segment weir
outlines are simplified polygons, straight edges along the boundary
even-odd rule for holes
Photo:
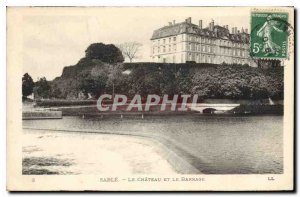
[[[233,109],[241,105],[239,104],[215,104],[201,103],[199,104],[194,104],[196,105],[188,104],[187,103],[188,108],[189,108],[194,111],[197,111],[201,113],[220,113],[228,111]]]

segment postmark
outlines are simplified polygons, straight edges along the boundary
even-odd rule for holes
[[[261,59],[259,58],[270,59],[284,59],[288,57],[288,38],[289,34],[288,27],[289,29],[288,18],[288,13],[280,12],[271,13],[267,12],[251,12],[251,35],[250,44],[251,50],[250,55],[254,58]]]

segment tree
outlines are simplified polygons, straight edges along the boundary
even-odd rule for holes
[[[40,80],[35,83],[35,92],[37,96],[38,97],[45,98],[49,98],[50,96],[51,91],[51,87],[49,83],[46,79],[47,78],[43,77],[39,79]]]
[[[80,87],[80,88],[86,96],[87,95],[90,93],[93,97],[97,97],[102,94],[105,90],[106,85],[107,81],[107,77],[97,76],[99,77],[88,77],[82,80]]]
[[[268,86],[268,82],[266,76],[262,75],[258,76],[255,76],[250,79],[249,83],[250,89],[251,87],[252,98],[260,99],[264,99],[269,97]]]
[[[116,92],[120,92],[122,88],[122,86],[125,86],[125,84],[123,84],[124,79],[124,75],[122,73],[122,65],[113,65],[109,67],[107,74],[108,78],[106,86],[106,90],[107,88],[108,92],[112,92],[112,96],[114,97]]]
[[[131,63],[134,58],[137,58],[138,53],[142,44],[135,42],[125,42],[125,43],[118,45],[119,49],[122,51],[123,55],[124,56],[129,59],[129,60]]]
[[[178,91],[177,76],[175,72],[175,68],[174,65],[171,65],[167,64],[165,65],[160,67],[161,74],[160,85],[161,92],[162,94],[166,94],[171,95],[180,93],[180,91]]]
[[[157,94],[159,95],[161,93],[160,88],[161,76],[160,72],[159,67],[154,64],[150,64],[146,66],[140,65],[136,65],[133,69],[132,67],[132,71],[130,75],[130,89],[129,91],[131,95],[138,94],[139,94],[143,97],[145,97],[149,94]]]
[[[27,73],[25,73],[22,78],[22,94],[23,98],[28,96],[33,93],[34,83],[32,77]]]
[[[191,78],[192,78],[191,73],[192,73],[191,68],[184,66],[182,66],[175,70],[176,74],[176,79],[178,87],[179,93],[182,94],[189,94],[191,93],[191,89],[190,91],[192,85]]]
[[[63,96],[61,91],[59,87],[55,84],[51,86],[50,91],[50,96],[49,94],[50,98],[64,98],[64,96]]]
[[[124,60],[122,53],[119,48],[118,48],[112,44],[106,45],[102,43],[93,43],[87,48],[85,52],[86,54],[86,58],[91,59],[97,59],[103,61],[101,62],[112,63],[123,62]]]

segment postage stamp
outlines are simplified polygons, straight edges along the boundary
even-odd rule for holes
[[[278,59],[287,58],[288,42],[288,13],[278,13],[256,12],[251,12],[251,51],[250,55],[254,58],[273,58]]]

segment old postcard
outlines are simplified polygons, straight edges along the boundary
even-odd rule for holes
[[[294,7],[7,7],[7,190],[12,191],[206,191],[293,191],[294,84]]]

